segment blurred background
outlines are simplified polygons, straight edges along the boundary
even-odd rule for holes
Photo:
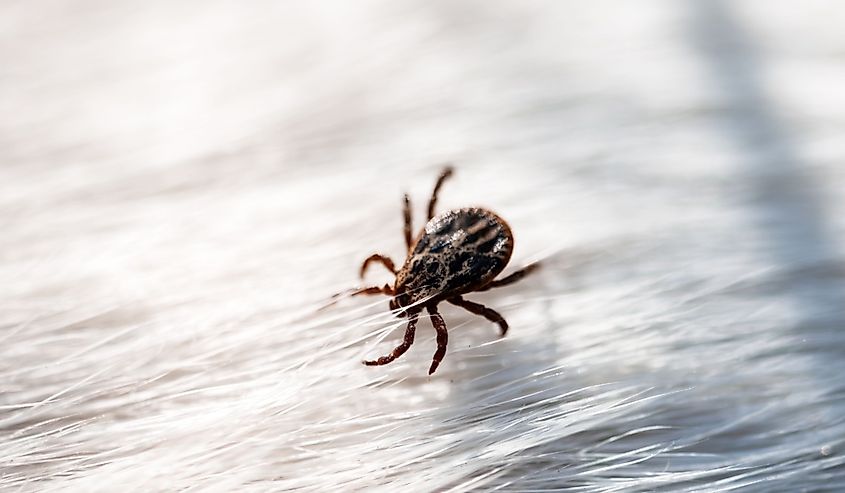
[[[145,2],[49,1],[0,3],[0,489],[19,491],[588,491],[845,491],[845,175],[845,5],[835,1],[485,1]],[[435,376],[425,375],[436,343],[428,321],[421,322],[414,348],[390,366],[367,368],[359,361],[385,354],[401,339],[402,321],[389,316],[386,298],[353,298],[325,308],[329,295],[350,287],[391,281],[379,268],[357,280],[359,262],[377,250],[402,261],[401,196],[412,193],[417,228],[437,172],[450,161],[457,174],[442,190],[440,208],[486,205],[511,222],[517,241],[510,271],[540,259],[543,270],[506,290],[466,296],[501,311],[512,327],[504,340],[490,323],[453,307],[442,310],[450,329],[449,353]]]

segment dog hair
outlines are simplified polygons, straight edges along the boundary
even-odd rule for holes
[[[842,25],[845,9],[840,2],[633,2],[327,1],[307,2],[6,2],[0,6],[1,42],[0,249],[0,491],[729,491],[845,491],[845,169]],[[511,330],[501,339],[496,325],[450,305],[441,310],[449,328],[449,352],[434,376],[426,375],[436,343],[428,317],[420,317],[415,346],[389,366],[367,367],[360,362],[386,354],[401,340],[404,322],[388,310],[389,297],[331,298],[332,293],[391,281],[389,273],[373,268],[359,281],[358,266],[374,251],[403,261],[402,193],[411,193],[416,229],[423,225],[424,205],[438,171],[449,161],[456,173],[440,193],[439,209],[486,206],[508,220],[515,235],[515,253],[504,275],[538,260],[543,268],[510,288],[466,295],[506,316]]]

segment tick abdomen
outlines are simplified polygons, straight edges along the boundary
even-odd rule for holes
[[[510,228],[505,221],[491,211],[480,208],[464,208],[445,212],[434,217],[426,225],[420,236],[410,250],[409,256],[397,276],[397,287],[402,287],[415,300],[431,297],[443,298],[468,292],[481,287],[492,281],[506,266],[512,254],[514,241]]]

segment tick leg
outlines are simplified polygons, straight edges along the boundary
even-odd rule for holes
[[[427,215],[428,221],[434,216],[434,212],[438,196],[439,191],[443,183],[447,178],[451,176],[453,172],[453,168],[451,166],[447,166],[441,173],[436,183],[431,196],[428,207],[428,211]]]
[[[407,248],[411,249],[410,248],[412,244],[412,224],[411,207],[409,195],[406,193],[404,196],[404,205],[403,209],[404,221],[404,235]]]
[[[492,282],[486,286],[477,290],[478,291],[485,291],[494,288],[508,285],[518,281],[541,266],[538,262],[527,266],[501,279]]]
[[[356,288],[350,289],[343,292],[333,294],[327,304],[318,309],[318,311],[327,308],[336,304],[341,296],[349,296],[368,295],[385,294],[391,296],[394,294],[392,287],[387,284],[381,287],[376,286],[372,287]]]
[[[379,262],[385,266],[389,270],[394,274],[396,274],[395,266],[393,262],[389,257],[379,254],[373,254],[364,261],[360,269],[360,277],[363,278],[366,270],[368,266],[371,262]]]
[[[508,329],[508,323],[498,312],[483,305],[463,299],[461,296],[456,296],[448,299],[449,302],[453,304],[461,307],[473,313],[484,317],[492,322],[497,323],[500,327],[500,336],[504,337]]]
[[[418,313],[414,313],[409,320],[404,337],[403,342],[394,349],[389,355],[381,357],[376,360],[367,360],[363,361],[363,364],[369,366],[377,366],[389,364],[407,351],[414,341],[415,332],[415,328],[418,318]]]
[[[429,375],[433,374],[436,370],[445,355],[448,341],[448,334],[446,324],[442,317],[438,312],[436,306],[428,306],[429,315],[437,334],[437,349],[433,357],[429,371]]]
[[[394,294],[391,286],[386,284],[381,287],[376,286],[372,287],[366,287],[354,290],[349,296],[367,295],[384,294],[392,296]]]

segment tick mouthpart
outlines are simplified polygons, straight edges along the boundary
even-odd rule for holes
[[[430,298],[426,298],[414,301],[409,291],[405,291],[404,288],[400,288],[400,289],[389,302],[389,309],[399,318],[405,318],[412,314],[420,312],[428,301],[430,301]]]
[[[407,311],[405,308],[405,304],[407,301],[407,294],[403,293],[396,296],[389,301],[389,306],[390,310],[394,312],[397,317],[402,318],[407,317]]]
[[[396,304],[397,307],[403,307],[408,306],[411,302],[410,289],[409,291],[408,286],[403,283],[397,283],[393,286],[393,297],[392,301]]]

